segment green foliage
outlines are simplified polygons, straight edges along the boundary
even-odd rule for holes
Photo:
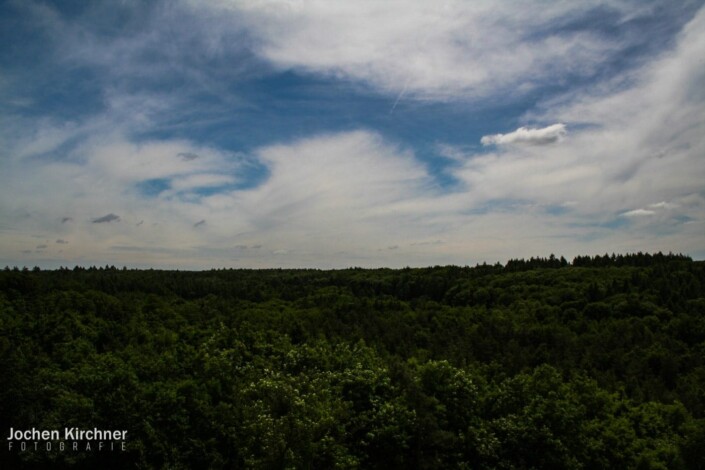
[[[18,429],[60,429],[64,427],[128,429],[127,452],[97,453],[4,452],[1,457],[8,468],[42,466],[90,468],[443,468],[512,469],[705,468],[702,451],[705,443],[705,265],[680,255],[579,256],[571,264],[554,256],[491,266],[326,271],[308,270],[133,271],[113,269],[7,270],[0,273],[0,422]]]

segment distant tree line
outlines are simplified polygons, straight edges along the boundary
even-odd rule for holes
[[[639,254],[575,257],[572,262],[553,256],[471,267],[445,266],[400,269],[163,271],[118,269],[112,266],[53,270],[7,268],[0,272],[0,418],[4,429],[62,429],[66,427],[127,429],[127,452],[2,452],[1,468],[274,468],[413,468],[526,469],[705,468],[705,263],[681,255]]]

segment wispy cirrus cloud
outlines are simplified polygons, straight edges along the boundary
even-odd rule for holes
[[[216,11],[228,15],[253,38],[253,51],[278,67],[288,68],[366,83],[386,93],[424,99],[486,98],[500,93],[521,94],[549,80],[553,83],[590,77],[604,69],[604,64],[629,50],[634,53],[647,42],[643,35],[636,34],[642,17],[650,17],[658,3],[651,2],[636,9],[633,2],[613,0],[599,4],[560,2],[468,2],[455,0],[439,3],[416,1],[383,3],[372,1],[351,2],[318,0],[304,3],[280,1],[251,2],[234,0],[211,0],[208,4]],[[597,20],[606,26],[601,29],[593,28]],[[663,15],[676,15],[679,10],[671,10]]]
[[[505,144],[497,152],[467,156],[454,172],[455,176],[467,185],[468,193],[489,201],[524,201],[524,210],[548,211],[547,223],[551,223],[552,214],[559,214],[566,234],[572,224],[583,227],[587,221],[596,228],[592,236],[603,241],[623,237],[619,245],[637,248],[640,243],[666,250],[669,244],[682,246],[694,243],[705,220],[702,181],[705,176],[705,167],[701,156],[705,150],[701,136],[705,129],[705,95],[696,89],[705,73],[702,62],[693,59],[705,55],[705,12],[701,11],[684,30],[673,52],[645,65],[633,77],[633,86],[610,91],[600,87],[565,96],[560,100],[544,103],[543,112],[530,114],[527,119],[554,120],[577,123],[569,138],[558,145],[515,145],[525,139],[560,139],[560,126],[498,135],[485,137],[483,144]],[[689,251],[697,251],[696,245],[690,245]]]
[[[680,28],[685,20],[659,21],[693,11],[693,7],[611,0],[598,6],[572,3],[473,3],[450,1],[443,5],[408,2],[222,2],[89,3],[73,16],[58,5],[28,2],[34,36],[45,38],[50,57],[8,69],[0,94],[9,111],[0,117],[0,254],[5,262],[96,263],[197,267],[216,265],[318,267],[460,264],[558,252],[567,256],[592,252],[644,250],[699,252],[705,217],[702,81],[705,29],[702,10],[681,32],[650,39],[640,28],[661,33],[664,25]],[[124,22],[108,29],[105,22],[113,8],[122,8]],[[263,123],[259,140],[248,139],[253,128],[242,124],[258,118]],[[351,108],[349,104],[381,95],[370,107]],[[55,86],[31,77],[57,77]],[[57,239],[35,254],[37,242]],[[309,107],[313,102],[326,112],[318,116]],[[332,91],[350,93],[341,102]]]

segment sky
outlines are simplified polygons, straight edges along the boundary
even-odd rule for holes
[[[599,1],[251,0],[60,1],[8,0],[0,2],[0,265],[48,268],[101,265],[167,269],[399,267],[491,263],[517,258],[663,251],[705,258],[705,1],[603,0]]]

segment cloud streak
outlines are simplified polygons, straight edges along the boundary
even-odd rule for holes
[[[481,142],[484,146],[493,145],[547,145],[555,143],[564,138],[567,133],[565,124],[560,123],[541,128],[533,128],[522,127],[511,133],[488,135],[482,137]]]
[[[418,99],[446,100],[461,97],[474,99],[502,93],[521,95],[549,78],[552,82],[593,77],[602,64],[629,49],[634,50],[647,39],[638,34],[629,34],[609,39],[588,26],[597,20],[626,30],[650,9],[634,9],[632,2],[613,0],[602,3],[601,9],[584,3],[530,1],[517,5],[512,2],[469,2],[457,0],[435,3],[421,1],[393,2],[359,1],[354,3],[320,0],[298,3],[279,1],[258,2],[213,0],[208,3],[214,11],[238,21],[253,39],[255,53],[278,67],[363,82],[397,98],[392,110],[403,93]]]
[[[111,213],[101,217],[93,219],[91,223],[97,224],[115,222],[120,221],[120,217],[115,214]]]
[[[629,2],[606,2],[599,12],[575,3],[553,3],[529,16],[515,4],[448,2],[444,6],[390,2],[211,2],[203,9],[182,1],[169,8],[134,7],[145,21],[124,25],[134,35],[101,34],[92,22],[108,11],[101,3],[72,23],[49,5],[41,7],[45,29],[62,52],[51,59],[66,69],[90,70],[93,74],[77,95],[95,85],[96,108],[76,114],[37,108],[3,117],[0,129],[0,258],[4,264],[60,263],[207,268],[216,265],[256,267],[322,267],[463,264],[558,252],[566,256],[609,251],[700,251],[705,228],[704,103],[705,13],[701,12],[672,40],[667,53],[644,56],[613,77],[603,64],[616,62],[642,39],[630,35],[610,37],[587,19],[611,18],[605,30],[642,19],[655,3],[630,13]],[[284,125],[265,127],[259,140],[249,140],[250,128],[222,124],[223,114],[274,121],[297,104],[318,100],[326,105],[322,119],[315,121],[310,110],[293,112]],[[19,253],[45,240],[54,240],[63,253]],[[427,111],[437,123],[434,130],[412,122]],[[351,97],[370,100],[361,110],[364,120],[350,108]],[[535,94],[536,106],[520,98],[538,87],[560,91]],[[169,31],[180,31],[192,12],[194,26],[168,42]],[[335,92],[353,89],[347,100],[336,101]],[[77,44],[82,30],[89,39]],[[417,115],[402,114],[417,106]],[[66,84],[77,77],[61,75]]]
[[[641,217],[654,215],[656,213],[652,210],[644,209],[634,209],[636,210],[631,210],[623,213],[622,216],[631,218],[632,217]]]

